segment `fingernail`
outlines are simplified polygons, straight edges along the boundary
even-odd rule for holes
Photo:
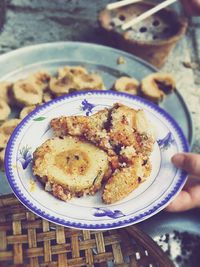
[[[184,163],[185,157],[185,155],[180,153],[181,154],[177,154],[172,157],[172,162],[175,166],[180,167],[182,167]]]

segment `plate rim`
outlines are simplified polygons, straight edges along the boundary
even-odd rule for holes
[[[184,152],[189,152],[189,145],[186,139],[182,130],[178,124],[173,118],[173,117],[160,107],[154,104],[147,100],[137,96],[133,96],[125,93],[106,90],[104,91],[96,90],[94,91],[75,92],[69,95],[65,95],[57,98],[42,105],[38,107],[25,117],[15,129],[12,134],[9,140],[6,148],[5,157],[5,169],[8,182],[13,191],[16,196],[20,201],[24,205],[30,210],[34,213],[43,218],[54,223],[69,227],[81,229],[99,230],[120,228],[123,227],[140,222],[154,215],[164,208],[180,191],[186,182],[187,174],[185,171],[181,171],[179,177],[179,183],[177,182],[172,191],[168,193],[164,200],[159,201],[158,205],[151,205],[150,210],[141,212],[137,215],[132,218],[128,219],[123,219],[118,222],[114,223],[101,223],[96,224],[78,223],[69,221],[62,219],[57,218],[43,211],[38,208],[27,199],[23,194],[21,195],[21,190],[16,185],[12,176],[11,166],[10,166],[12,150],[14,143],[15,138],[19,135],[21,129],[25,124],[29,122],[31,118],[42,110],[47,108],[53,104],[57,102],[61,102],[71,98],[82,96],[93,95],[111,95],[118,96],[127,98],[137,102],[141,102],[146,105],[158,112],[168,120],[178,135],[179,139],[184,150]]]

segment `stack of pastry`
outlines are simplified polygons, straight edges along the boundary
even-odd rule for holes
[[[54,118],[51,122],[51,126],[54,132],[55,137],[48,140],[34,151],[33,172],[45,186],[45,189],[58,198],[66,201],[75,196],[79,197],[88,194],[93,194],[103,187],[102,200],[108,204],[113,203],[124,198],[149,177],[151,170],[151,164],[149,158],[155,141],[154,132],[143,110],[136,110],[121,104],[116,103],[109,109],[104,109],[90,116],[74,116]]]

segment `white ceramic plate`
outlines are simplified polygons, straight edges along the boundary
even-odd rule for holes
[[[180,128],[174,120],[165,111],[151,103],[143,99],[125,94],[108,91],[89,92],[77,93],[58,98],[38,108],[27,116],[14,131],[7,146],[5,167],[8,180],[11,187],[14,192],[19,199],[25,206],[38,215],[50,221],[66,226],[85,229],[110,229],[122,227],[144,220],[162,210],[175,196],[180,191],[184,184],[186,179],[186,173],[174,167],[170,161],[171,157],[177,152],[188,151],[188,147],[187,142]],[[57,199],[47,192],[45,192],[40,182],[32,183],[36,180],[32,173],[32,154],[36,148],[49,138],[52,137],[52,131],[49,126],[50,119],[64,115],[84,115],[88,116],[106,107],[110,107],[117,102],[138,109],[144,109],[147,116],[156,130],[157,136],[157,140],[151,158],[153,168],[151,175],[148,180],[141,185],[123,200],[111,205],[103,204],[101,198],[101,191],[94,196],[88,196],[80,198],[74,198],[67,203]]]

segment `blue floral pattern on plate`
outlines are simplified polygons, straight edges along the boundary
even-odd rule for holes
[[[170,146],[174,144],[175,142],[174,138],[171,132],[169,132],[163,139],[159,139],[157,142],[160,148],[160,149],[164,149],[167,150]]]
[[[85,111],[86,112],[86,116],[90,116],[88,115],[92,114],[92,110],[95,108],[95,105],[91,103],[89,103],[85,98],[81,103],[81,110]]]
[[[113,211],[107,208],[95,208],[94,216],[97,217],[104,217],[106,216],[114,219],[117,218],[124,217],[125,215],[119,210],[115,210]]]
[[[29,164],[32,160],[32,158],[31,147],[28,147],[27,145],[25,146],[21,149],[20,149],[19,153],[18,160],[21,164],[23,169],[25,170],[28,166]]]

